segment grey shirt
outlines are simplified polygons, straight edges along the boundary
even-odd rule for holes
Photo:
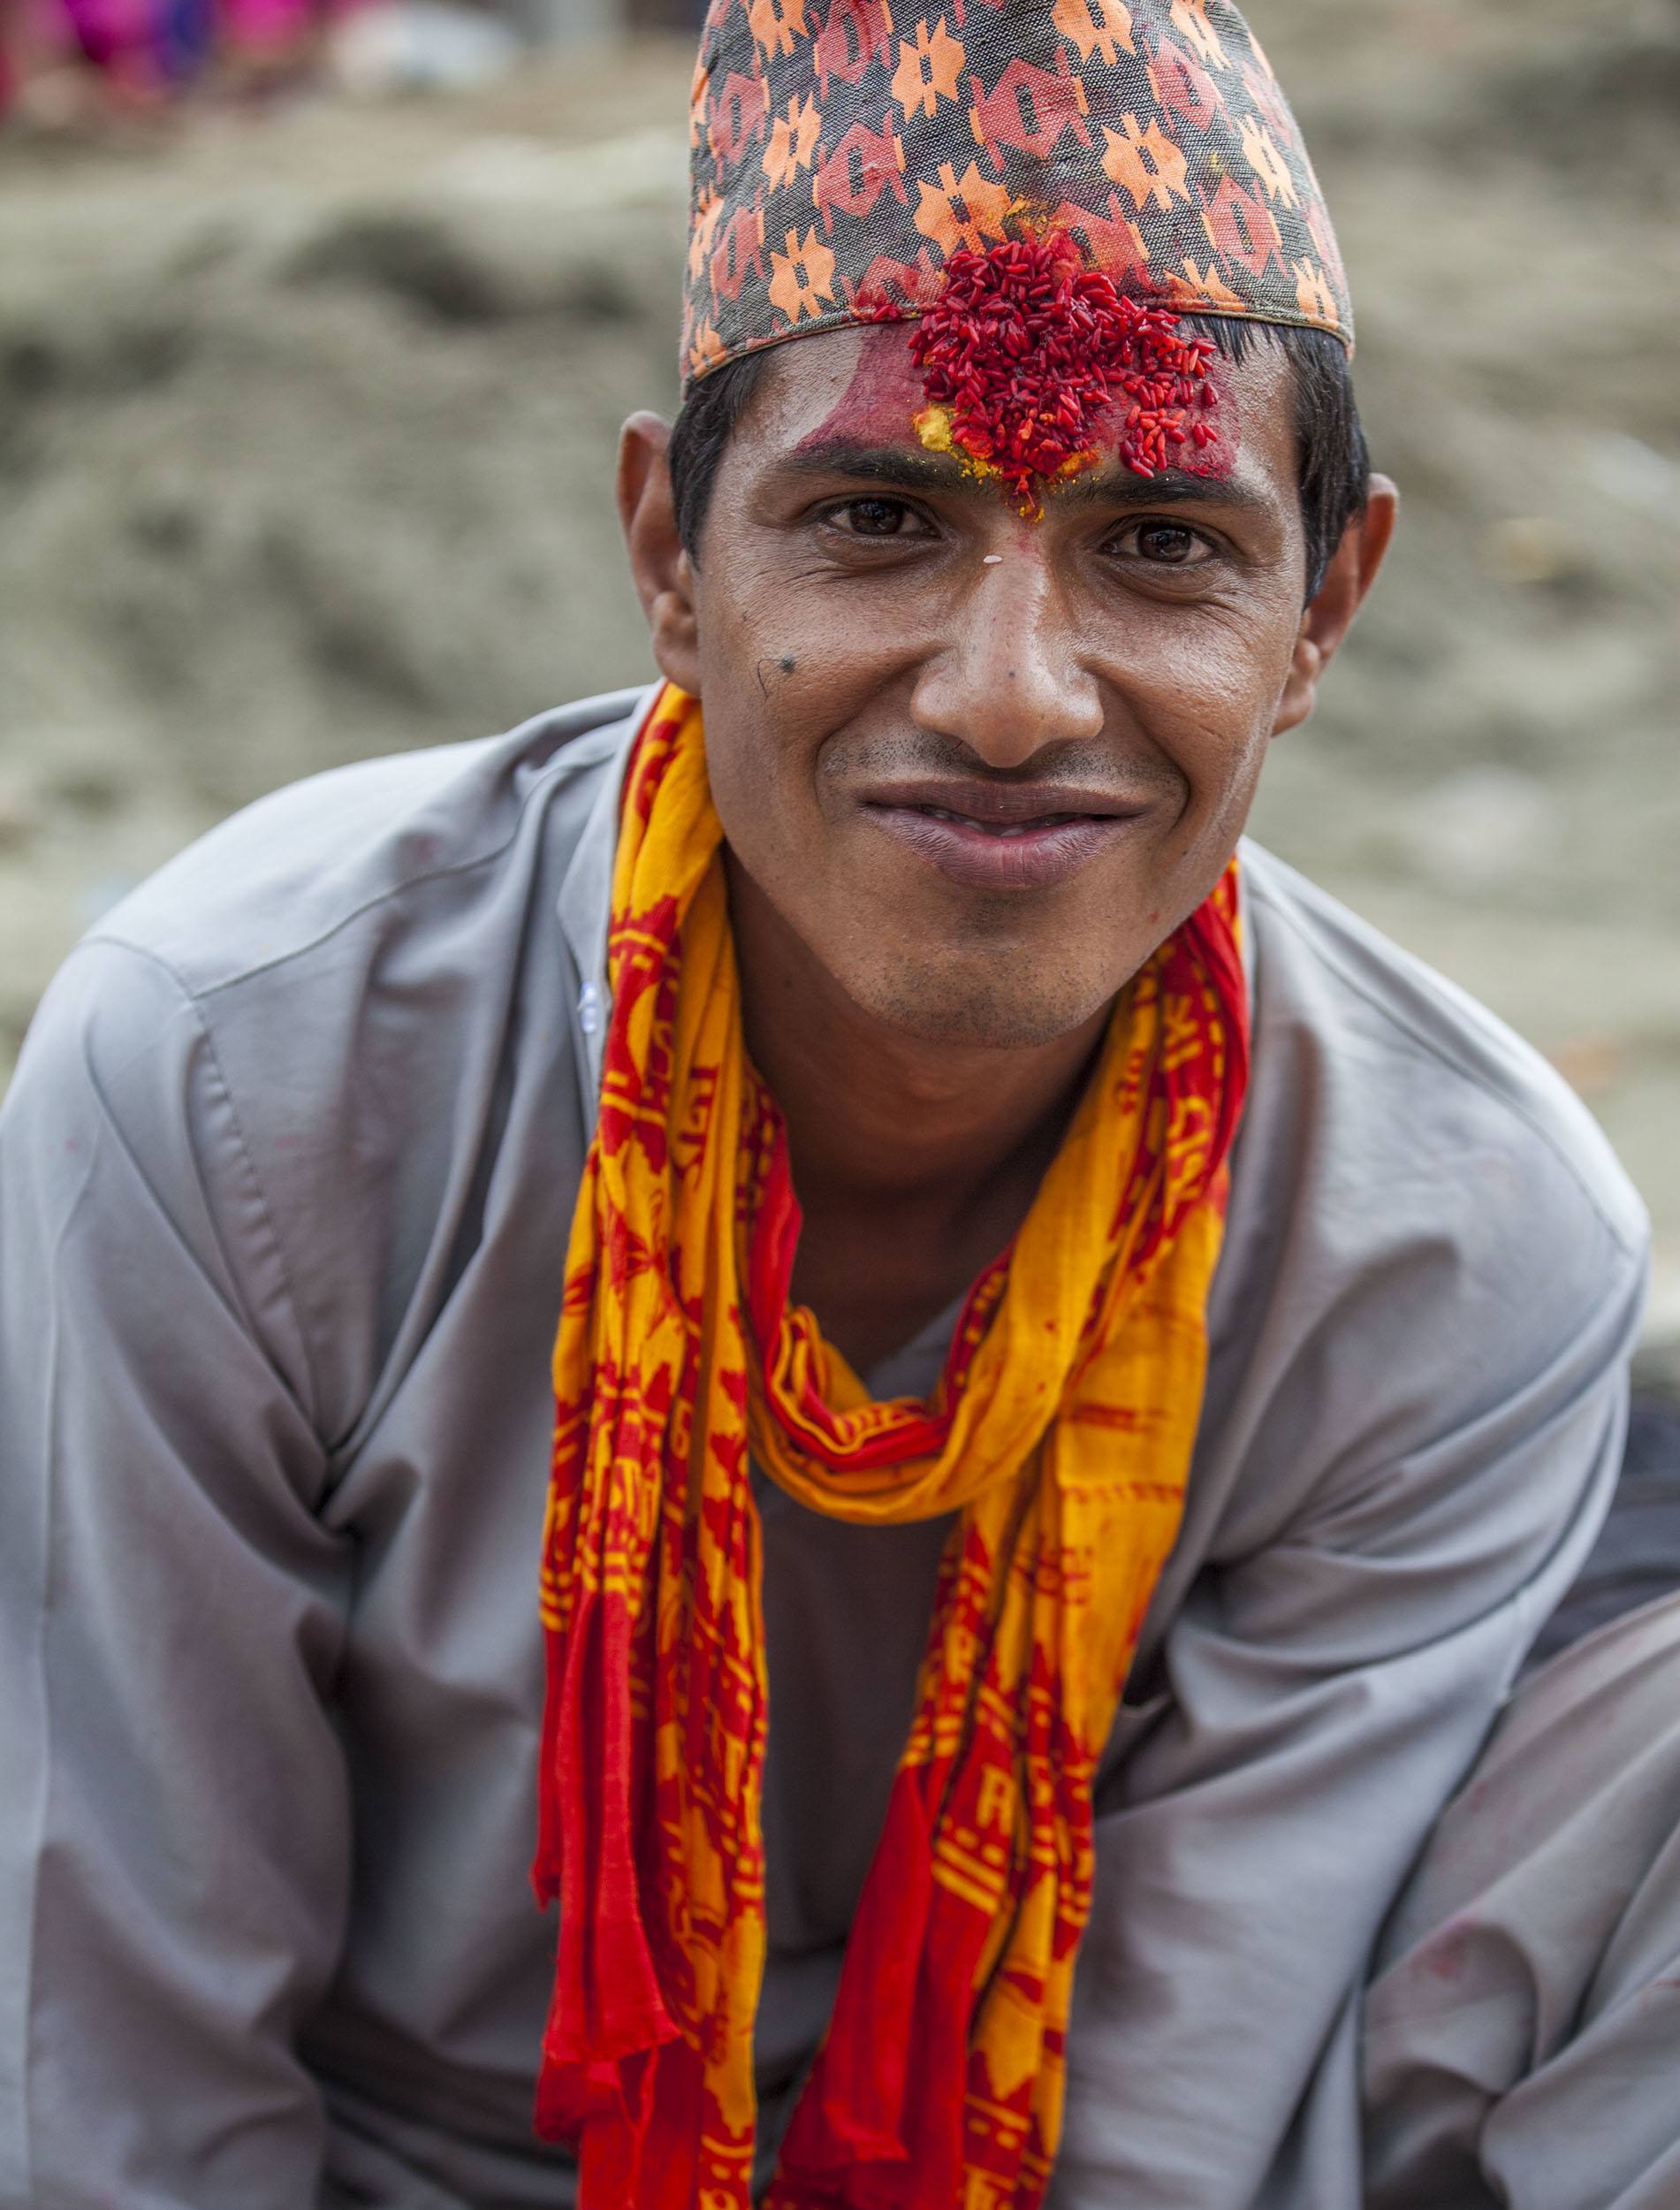
[[[629,694],[547,716],[503,738],[348,767],[262,801],[165,867],[76,951],[41,1010],[0,1126],[0,2206],[19,2210],[307,2210],[317,2204],[510,2210],[570,2199],[569,2166],[528,2130],[554,1932],[528,1886],[543,1668],[536,1584],[550,1441],[549,1361],[567,1226],[590,1128],[606,1008],[603,941]],[[1638,1207],[1592,1124],[1555,1077],[1500,1025],[1259,850],[1246,850],[1255,1063],[1211,1314],[1212,1367],[1185,1516],[1099,1780],[1096,1909],[1079,1969],[1057,2210],[1348,2210],[1299,2173],[1342,2168],[1355,2115],[1351,2008],[1378,1923],[1437,1810],[1473,1757],[1533,1635],[1585,1556],[1615,1473],[1646,1238]],[[771,1944],[758,2047],[769,2133],[820,2030],[907,1720],[943,1527],[862,1530],[819,1519],[773,1491],[762,1497],[772,1715],[765,1799]],[[936,1330],[874,1380],[924,1387],[942,1350]]]

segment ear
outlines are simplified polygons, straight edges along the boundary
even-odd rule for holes
[[[679,538],[667,456],[670,426],[652,413],[639,412],[626,421],[621,434],[617,476],[617,500],[633,578],[650,631],[654,659],[667,680],[697,697],[700,672],[693,567]]]
[[[1295,645],[1290,670],[1275,714],[1273,734],[1281,734],[1304,722],[1313,712],[1319,681],[1347,634],[1380,569],[1392,537],[1398,512],[1398,492],[1391,479],[1373,475],[1365,512],[1349,524],[1331,561],[1319,591],[1305,609]]]

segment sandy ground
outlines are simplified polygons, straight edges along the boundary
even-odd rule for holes
[[[227,810],[285,780],[356,754],[484,732],[565,697],[640,678],[649,667],[607,505],[614,432],[631,404],[670,404],[688,54],[673,43],[456,96],[371,104],[324,97],[105,144],[0,133],[0,1068],[65,948],[120,890]],[[1680,10],[1674,0],[1253,1],[1250,14],[1296,97],[1339,220],[1361,313],[1358,382],[1379,461],[1403,482],[1406,517],[1393,566],[1312,726],[1278,746],[1256,826],[1274,847],[1503,1013],[1556,1060],[1603,1120],[1657,1217],[1661,1262],[1652,1355],[1680,1337],[1680,787],[1674,751],[1680,567],[1680,381],[1674,376]]]

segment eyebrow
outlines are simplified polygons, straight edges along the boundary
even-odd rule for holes
[[[802,446],[779,465],[784,471],[801,476],[838,476],[911,492],[972,494],[992,489],[952,457],[897,446],[867,446],[839,439]],[[1223,476],[1208,476],[1172,469],[1152,477],[1112,469],[1081,473],[1051,487],[1058,502],[1115,506],[1201,505],[1266,511],[1273,503],[1260,491]]]

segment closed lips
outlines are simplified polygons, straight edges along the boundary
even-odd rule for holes
[[[1072,812],[1052,812],[1017,820],[995,820],[979,819],[965,813],[934,805],[916,805],[909,809],[931,819],[949,822],[1000,838],[1018,838],[1037,830],[1063,826],[1072,821],[1093,817]]]
[[[1067,785],[1015,786],[976,783],[968,785],[911,784],[866,789],[860,796],[863,805],[885,809],[906,809],[996,832],[1086,819],[1128,818],[1143,810],[1142,804],[1104,792]]]
[[[1107,847],[1143,810],[1108,796],[1039,785],[1035,789],[972,785],[957,789],[946,786],[872,790],[862,798],[863,808],[882,830],[954,882],[971,889],[1015,892],[1049,889],[1074,875]]]

